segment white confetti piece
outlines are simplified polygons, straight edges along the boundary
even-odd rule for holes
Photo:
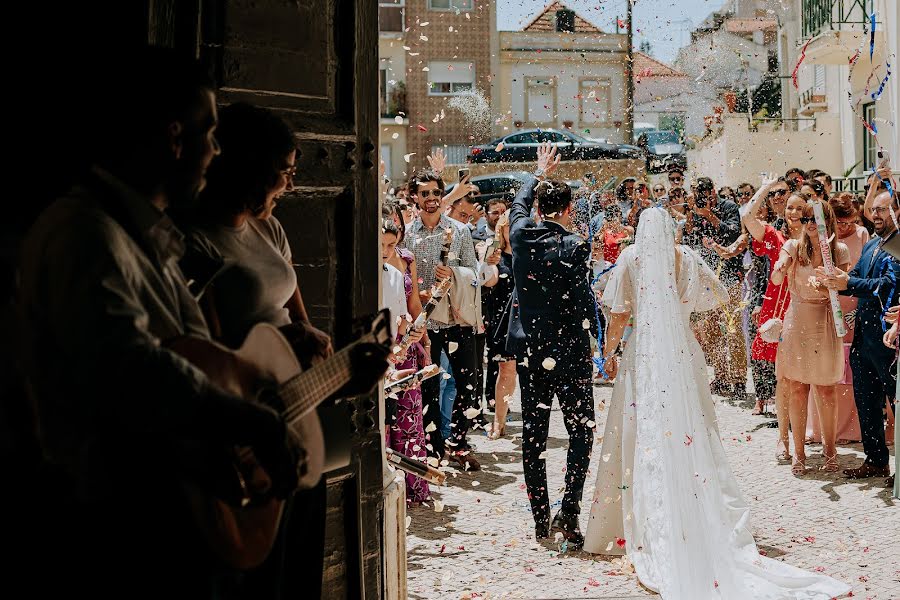
[[[582,323],[582,325],[583,329],[587,330],[590,329],[590,322],[588,319],[584,319]]]
[[[428,457],[427,462],[428,465],[433,467],[436,468],[439,466],[439,462],[437,458],[435,457]]]
[[[464,413],[467,419],[473,419],[478,416],[482,411],[478,408],[471,407],[465,410]]]
[[[586,423],[588,427],[592,429],[596,427],[596,425],[595,421],[591,420],[588,420],[587,423]]]
[[[547,405],[543,403],[538,403],[536,406],[537,408],[549,410],[551,409],[551,406]]]
[[[458,348],[458,343],[456,342],[450,341],[448,344],[448,353],[451,354],[455,352]]]
[[[395,116],[394,120],[396,124],[403,124],[403,117],[399,115],[398,115],[396,116]]]
[[[444,373],[442,377],[443,377],[444,380],[448,380],[452,378],[452,376],[448,373]]]
[[[424,431],[427,433],[433,432],[437,429],[436,424],[432,422],[433,423],[430,423],[426,426]]]
[[[439,513],[443,511],[444,509],[444,503],[439,500],[434,500],[434,511]]]
[[[610,459],[612,454],[608,453],[603,455],[602,454],[602,458],[603,462],[608,462]]]
[[[471,484],[474,487],[476,487],[480,485],[480,482],[478,481],[472,481]]]
[[[404,161],[407,163],[411,162],[410,161],[410,157],[416,154],[417,153],[410,153],[404,155]]]
[[[547,370],[552,370],[555,368],[556,362],[553,358],[549,357],[546,357],[542,362],[542,367]]]
[[[392,139],[396,140],[397,139],[399,138],[399,133],[395,132],[392,135]]]
[[[539,460],[546,460],[547,458],[547,452],[546,450],[541,453],[540,454],[538,457]]]
[[[410,517],[412,516],[406,516],[405,523],[405,527],[408,529],[410,527],[412,518]]]

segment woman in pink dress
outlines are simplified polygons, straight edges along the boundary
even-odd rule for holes
[[[795,446],[795,455],[792,470],[796,476],[806,473],[805,435],[807,418],[807,401],[812,386],[816,392],[816,404],[823,430],[823,454],[825,461],[820,470],[831,472],[839,470],[836,447],[836,413],[835,385],[844,378],[843,340],[837,337],[827,289],[815,280],[815,268],[824,265],[819,246],[819,238],[811,203],[803,207],[801,222],[804,227],[800,239],[786,241],[772,270],[771,282],[776,286],[788,281],[792,300],[784,319],[782,339],[777,348],[776,375],[790,386],[790,424]],[[850,267],[849,253],[846,246],[836,239],[834,213],[828,203],[822,203],[830,249],[835,267],[846,272]]]
[[[839,296],[842,310],[848,323],[848,331],[843,340],[845,362],[844,377],[836,386],[837,418],[837,444],[845,444],[861,441],[861,433],[853,391],[852,374],[849,365],[849,350],[854,336],[853,315],[857,305],[857,298],[849,296]],[[845,192],[831,198],[829,202],[835,212],[837,237],[847,246],[850,256],[850,264],[855,265],[859,259],[864,245],[869,241],[869,232],[859,224],[859,212],[853,202],[853,194]],[[821,443],[821,430],[817,412],[813,410],[815,400],[811,392],[809,401],[810,421],[806,432],[807,442]]]

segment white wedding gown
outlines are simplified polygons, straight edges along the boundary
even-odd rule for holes
[[[611,401],[597,469],[596,490],[592,502],[584,549],[594,554],[628,554],[642,583],[668,600],[724,599],[729,600],[826,600],[846,594],[851,588],[840,581],[760,556],[749,528],[749,510],[728,464],[718,430],[704,355],[689,326],[690,313],[712,310],[727,298],[727,292],[704,261],[691,249],[679,246],[681,259],[676,281],[674,222],[663,209],[655,208],[642,212],[635,243],[621,253],[603,298],[613,313],[633,312],[635,330],[627,343]]]

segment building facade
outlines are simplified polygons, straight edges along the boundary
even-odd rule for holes
[[[463,163],[469,146],[483,141],[490,133],[491,113],[490,106],[492,72],[491,65],[492,32],[496,32],[496,9],[494,0],[380,0],[380,32],[379,54],[381,74],[381,154],[393,183],[400,183],[417,167],[427,165],[426,156],[438,147],[444,149],[450,163]]]
[[[888,152],[896,172],[899,152],[897,118],[899,97],[895,63],[892,69],[894,73],[886,80],[889,63],[894,63],[898,56],[898,24],[900,9],[895,0],[790,0],[781,16],[777,44],[788,70],[782,84],[783,114],[796,119],[797,129],[809,129],[823,115],[832,115],[840,120],[840,137],[830,150],[840,156],[841,171],[851,176],[848,186],[859,188],[862,178],[879,164],[877,153],[880,148]],[[876,21],[874,36],[870,35],[870,18],[874,13]],[[850,60],[858,51],[860,56],[851,69]]]
[[[608,34],[559,2],[553,2],[518,31],[503,31],[498,33],[499,67],[494,94],[494,109],[498,116],[494,125],[494,135],[504,135],[517,129],[538,127],[570,130],[580,135],[616,143],[624,142],[626,34]]]

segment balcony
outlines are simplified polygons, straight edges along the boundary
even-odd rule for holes
[[[805,61],[812,64],[846,65],[848,60],[868,37],[869,19],[865,0],[802,0],[802,40],[799,46],[805,46]],[[880,25],[876,30],[876,47],[885,43]]]
[[[798,112],[801,116],[808,117],[812,116],[819,112],[827,111],[828,107],[826,96],[821,90],[817,90],[809,89],[800,96],[800,107]]]
[[[385,34],[398,34],[403,32],[405,28],[405,6],[399,0],[394,2],[379,2],[378,18],[379,28],[379,32]]]

